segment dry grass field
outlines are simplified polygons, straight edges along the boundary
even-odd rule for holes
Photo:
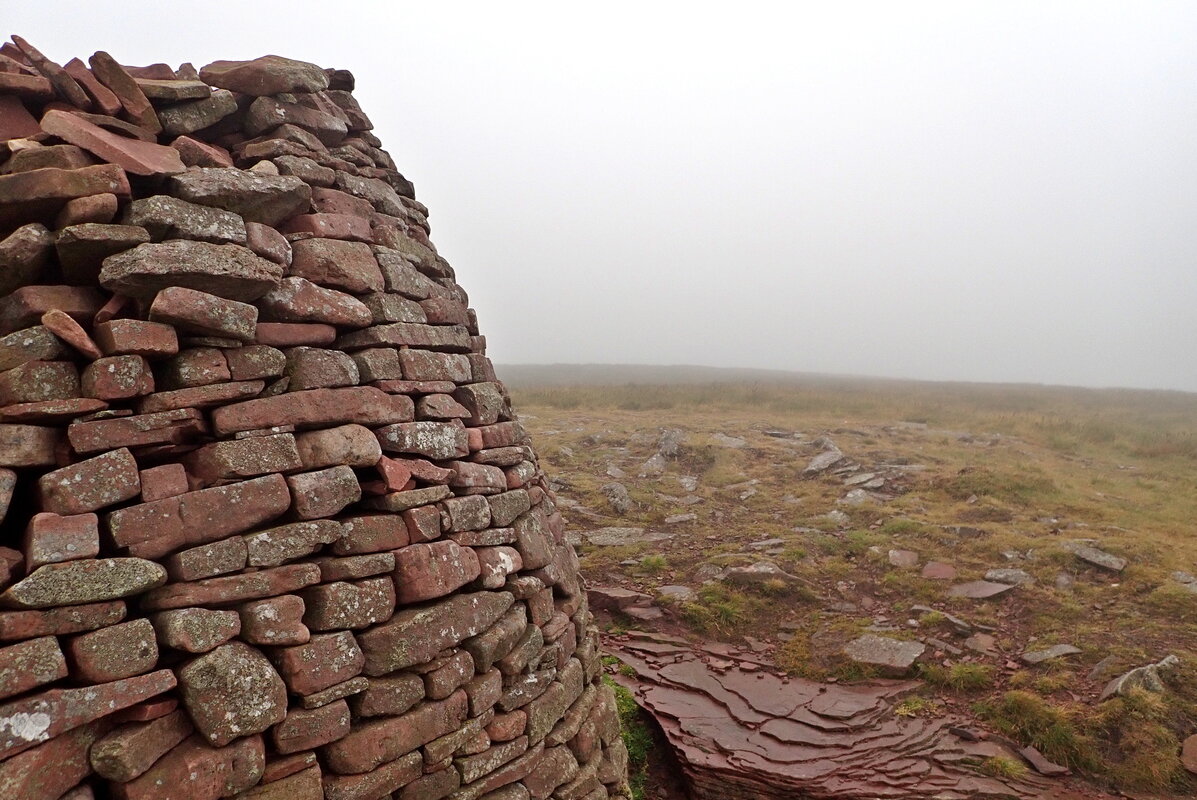
[[[499,368],[557,490],[591,585],[618,585],[656,595],[660,586],[687,586],[694,596],[659,599],[668,626],[710,639],[763,642],[781,668],[807,677],[841,681],[868,677],[871,670],[844,657],[842,646],[868,629],[893,638],[934,639],[915,670],[927,681],[925,695],[902,704],[901,714],[960,712],[1107,785],[1142,792],[1191,794],[1197,785],[1180,762],[1180,742],[1197,731],[1197,582],[1185,577],[1197,571],[1197,394],[1013,385],[927,383],[693,368],[509,366]],[[1180,665],[1163,673],[1163,692],[1138,689],[1099,703],[1098,696],[1109,679],[1174,653]],[[979,580],[995,569],[1023,571],[1015,588],[988,600],[948,596],[949,586]],[[726,569],[762,561],[775,563],[782,577],[742,587],[719,578]],[[635,528],[669,537],[639,536],[616,546],[592,544],[584,532],[607,527]],[[1121,572],[1094,567],[1072,551],[1084,544],[1127,560]],[[1065,643],[1080,652],[1030,666],[1021,655]],[[815,474],[806,468],[819,455],[836,449],[844,459]],[[655,458],[666,431],[682,432],[676,454]],[[620,514],[609,499],[612,482],[625,487],[631,506]],[[955,568],[955,579],[923,577],[928,561]],[[963,619],[979,637],[965,638],[952,618]]]

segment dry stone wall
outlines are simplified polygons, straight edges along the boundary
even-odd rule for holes
[[[59,66],[16,35],[0,48],[0,709],[0,796],[6,800],[217,800],[375,800],[596,800],[624,794],[626,769],[613,694],[602,683],[596,630],[554,499],[490,360],[466,295],[429,239],[427,215],[353,98],[353,75],[275,56],[193,67],[124,67],[105,52]]]

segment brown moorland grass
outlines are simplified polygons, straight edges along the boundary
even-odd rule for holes
[[[1197,787],[1179,764],[1178,743],[1197,731],[1197,595],[1173,578],[1174,572],[1197,572],[1197,394],[1021,385],[930,383],[687,368],[609,367],[500,367],[574,531],[625,525],[671,534],[669,541],[600,548],[579,540],[583,569],[592,583],[621,585],[652,593],[665,584],[686,584],[698,593],[692,602],[668,605],[669,620],[701,637],[732,640],[748,635],[768,642],[779,665],[805,677],[851,679],[868,675],[840,655],[841,646],[869,626],[891,628],[890,636],[954,638],[943,614],[919,615],[910,606],[922,604],[995,629],[991,652],[935,653],[925,672],[937,708],[970,714],[1026,743],[1038,742],[1078,769],[1120,787],[1189,793]],[[915,550],[920,560],[950,562],[962,581],[980,579],[992,568],[1020,568],[1034,579],[995,601],[947,598],[945,583],[890,564],[889,549]],[[1126,669],[1158,660],[1173,652],[1183,663],[1162,694],[1096,702],[1104,682]],[[734,587],[711,581],[723,569],[764,559],[817,587],[817,591]],[[1086,540],[1129,561],[1120,574],[1088,567],[1065,547],[1070,540]],[[802,470],[821,449],[821,436],[833,440],[857,470],[809,477]],[[665,428],[683,431],[685,441],[660,475],[638,476]],[[887,475],[886,487],[858,504],[844,503],[851,476],[867,472]],[[1082,654],[1035,667],[1018,666],[1021,653],[1061,643],[1075,644]],[[626,515],[614,514],[601,489],[616,479],[627,488],[634,504]]]

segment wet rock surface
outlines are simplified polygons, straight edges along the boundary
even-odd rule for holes
[[[625,665],[612,678],[632,691],[661,727],[694,800],[719,800],[730,797],[775,798],[896,798],[1014,798],[1060,800],[1109,797],[1093,790],[1030,774],[1018,779],[989,777],[972,766],[993,755],[1022,760],[1016,748],[1003,742],[963,735],[968,729],[965,719],[948,716],[929,718],[894,715],[894,706],[920,688],[919,681],[884,679],[841,685],[782,676],[766,659],[727,645],[695,646],[676,636],[640,631],[606,640],[606,647]]]

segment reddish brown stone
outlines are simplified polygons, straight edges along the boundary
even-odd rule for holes
[[[486,726],[485,730],[491,741],[498,742],[510,741],[525,733],[527,725],[527,713],[522,709],[518,709],[511,712],[496,714],[490,724]]]
[[[154,553],[153,557],[160,557],[184,546],[202,544],[224,538],[276,517],[283,513],[290,505],[290,495],[283,476],[271,475],[224,486],[194,491],[181,495],[117,510],[107,515],[106,523],[113,540],[118,546],[135,548],[137,552]],[[236,508],[238,513],[229,514],[230,507]]]
[[[285,267],[290,265],[292,258],[291,246],[284,236],[273,228],[258,222],[246,222],[247,236],[247,246],[258,255]]]
[[[258,306],[262,311],[263,319],[284,322],[299,322],[320,323],[350,327],[363,327],[372,324],[372,314],[367,306],[349,294],[320,286],[302,277],[288,277],[258,301]]]
[[[0,97],[0,142],[37,135],[41,130],[36,120],[27,110],[18,96],[6,94]]]
[[[127,199],[131,191],[124,170],[112,163],[78,169],[47,168],[0,176],[0,225],[13,226],[54,217],[66,202],[76,198],[99,194],[113,194]]]
[[[195,659],[178,671],[180,692],[185,706],[199,733],[212,745],[222,747],[241,737],[261,733],[285,717],[287,700],[283,681],[267,659],[257,650],[239,642],[233,641]]]
[[[360,724],[347,736],[321,749],[325,762],[332,771],[342,775],[364,773],[396,759],[437,738],[456,730],[466,720],[468,703],[464,691],[459,691],[446,700],[422,703],[413,710],[400,716],[369,721]]]
[[[387,574],[394,570],[394,554],[388,551],[368,554],[340,557],[323,557],[312,560],[321,568],[321,580],[325,583],[336,581],[353,580]]]
[[[332,344],[336,338],[336,330],[333,326],[316,323],[283,323],[261,322],[257,325],[256,339],[257,343],[279,347],[306,346],[322,346]]]
[[[270,436],[258,437],[251,440],[236,440],[211,443],[187,455],[184,461],[187,470],[198,486],[206,486],[278,472],[294,471],[304,466],[297,451],[295,437],[289,433]]]
[[[173,411],[72,423],[68,428],[68,439],[77,453],[86,454],[125,447],[139,447],[151,445],[180,444],[191,441],[208,432],[202,413],[194,409],[181,409]],[[147,496],[144,484],[142,490],[143,500],[159,499]]]
[[[5,405],[71,399],[79,396],[80,387],[78,370],[73,363],[64,361],[32,361],[0,373],[0,405]]]
[[[444,460],[462,457],[468,454],[467,434],[464,428],[457,424],[421,421],[422,422],[407,422],[389,425],[377,429],[376,434],[384,451],[418,455],[424,456],[432,460]]]
[[[79,353],[89,360],[99,359],[103,355],[95,343],[79,323],[66,313],[58,309],[52,309],[41,316],[41,324],[72,347]]]
[[[285,595],[241,604],[237,610],[241,620],[241,638],[253,645],[285,646],[306,644],[310,639],[310,631],[303,623],[305,603],[298,595]]]
[[[337,347],[348,350],[384,346],[419,348],[433,348],[440,350],[465,353],[472,349],[469,335],[462,326],[437,326],[412,323],[394,323],[366,328],[343,335],[337,341]]]
[[[132,76],[107,53],[99,50],[88,59],[94,76],[119,99],[129,117],[139,126],[156,135],[163,129],[150,103]]]
[[[408,528],[399,516],[385,515],[357,515],[341,519],[343,534],[342,538],[333,543],[332,551],[340,555],[373,553],[405,547],[409,543]]]
[[[270,597],[288,593],[319,582],[320,572],[317,566],[309,564],[295,564],[238,575],[207,579],[194,582],[168,585],[148,592],[141,598],[142,608],[153,611],[200,605],[221,604]]]
[[[8,758],[46,740],[173,688],[177,684],[171,670],[161,670],[150,674],[105,684],[73,689],[54,689],[0,706],[0,719],[27,720],[28,724],[8,726],[0,732],[0,755]]]
[[[82,377],[82,390],[84,395],[106,401],[128,399],[152,393],[154,389],[154,379],[148,363],[141,355],[122,355],[102,358],[88,365],[84,370]]]
[[[103,401],[90,398],[72,398],[68,399],[16,404],[0,407],[0,423],[59,423],[106,409],[109,405]]]
[[[166,715],[147,722],[133,722],[124,724],[100,738],[92,747],[89,754],[91,767],[102,777],[116,782],[128,782],[143,774],[161,757],[189,736],[194,730],[189,718],[185,712],[177,710]]]
[[[183,162],[186,166],[211,167],[221,168],[234,166],[231,155],[225,149],[213,144],[200,141],[185,135],[176,137],[169,145],[178,151]]]
[[[362,671],[364,657],[353,635],[347,632],[314,635],[308,644],[280,649],[273,652],[274,661],[288,688],[293,694],[304,695],[316,693],[356,676]]]
[[[265,382],[258,380],[230,382],[155,393],[142,398],[137,404],[138,413],[145,414],[188,408],[203,408],[253,397],[261,393],[265,387]]]
[[[167,287],[157,294],[150,308],[149,314],[152,321],[170,324],[178,329],[205,336],[225,337],[247,342],[254,341],[258,312],[254,306],[183,287]]]
[[[350,733],[350,713],[347,703],[342,699],[316,709],[309,710],[293,709],[288,713],[285,719],[273,728],[272,737],[277,751],[283,755],[309,749],[328,744]]]
[[[488,628],[504,614],[515,600],[508,592],[478,592],[459,594],[426,607],[400,610],[388,621],[358,634],[358,640],[366,659],[365,674],[373,676],[384,675],[395,670],[429,661],[444,648],[454,646]]]
[[[416,406],[416,416],[418,420],[438,420],[467,419],[471,416],[471,412],[447,394],[430,394],[418,399]]]
[[[12,35],[12,40],[24,54],[37,71],[49,80],[59,95],[75,106],[85,111],[92,111],[94,106],[90,97],[62,66],[45,57],[41,52],[20,36]]]
[[[67,663],[57,641],[53,636],[45,636],[0,648],[0,699],[11,697],[67,676]]]
[[[319,213],[293,216],[281,229],[281,233],[311,233],[314,237],[371,243],[373,240],[372,230],[368,220],[354,215]]]
[[[25,286],[0,299],[0,333],[6,334],[36,325],[43,314],[50,310],[61,309],[77,320],[88,321],[104,303],[103,296],[95,289],[88,287],[54,286]]]
[[[128,172],[140,175],[163,175],[181,172],[186,169],[176,149],[118,135],[97,126],[77,115],[59,111],[48,111],[42,118],[40,126],[48,133],[91,152],[103,160],[121,167]]]
[[[179,495],[188,491],[188,482],[185,468],[180,464],[165,464],[160,466],[147,469],[140,471],[141,493],[143,502],[149,502]]]
[[[124,601],[117,601],[41,610],[11,611],[0,612],[0,641],[22,640],[42,636],[63,635],[93,630],[119,622],[125,617],[126,607]]]
[[[126,447],[44,474],[38,481],[38,495],[42,508],[62,515],[83,514],[136,497],[141,489],[136,461]]]
[[[430,542],[439,538],[442,531],[442,516],[439,510],[434,506],[430,505],[411,509],[402,512],[402,517],[406,525],[411,541],[415,543],[423,543]]]
[[[216,409],[212,414],[215,433],[222,436],[241,431],[260,429],[280,424],[294,425],[298,428],[325,427],[348,423],[377,426],[412,418],[414,407],[410,398],[391,396],[371,387],[349,387],[340,389],[317,389],[248,401]]]
[[[477,557],[471,549],[462,547],[451,541],[446,540],[429,543],[414,544],[397,552],[395,578],[399,603],[412,603],[444,596],[479,577],[480,569]]]
[[[201,386],[230,381],[232,377],[227,361],[224,350],[214,347],[196,347],[185,349],[159,367],[157,374],[159,388],[171,390]],[[242,348],[232,348],[238,350]]]
[[[263,784],[277,783],[283,779],[301,772],[317,764],[316,753],[309,751],[273,758],[268,763],[262,777]],[[321,800],[318,796],[315,800]]]
[[[91,99],[100,113],[110,116],[116,116],[123,109],[120,101],[112,91],[100,83],[81,60],[75,58],[63,65],[64,70],[81,86]]]
[[[194,581],[241,570],[247,565],[247,547],[244,539],[236,535],[226,539],[184,550],[169,556],[165,562],[169,577],[174,581]]]
[[[137,355],[149,358],[161,358],[175,355],[179,350],[177,335],[173,327],[160,323],[128,319],[120,319],[97,324],[95,328],[96,341],[102,351],[107,355]]]
[[[343,582],[328,583],[306,589],[302,594],[306,610],[303,620],[314,631],[357,630],[389,619],[394,611],[396,601],[394,583],[388,576],[359,581],[355,583]]]
[[[93,513],[67,516],[44,512],[34,515],[26,527],[23,545],[26,568],[30,572],[44,564],[96,557],[99,553],[98,517]]]
[[[150,769],[132,781],[113,785],[115,800],[217,800],[246,790],[258,783],[264,769],[265,761],[264,745],[261,736],[246,736],[225,747],[213,748],[197,733],[186,739],[153,764]]]
[[[123,679],[148,672],[157,664],[158,652],[154,628],[147,619],[137,619],[76,636],[66,641],[66,651],[72,666],[72,678],[88,682],[99,683]]]
[[[53,227],[61,232],[65,228],[88,223],[107,224],[112,222],[118,209],[118,198],[112,194],[99,194],[72,199],[66,202],[55,218]]]
[[[322,69],[311,63],[271,55],[248,61],[217,61],[207,65],[200,70],[200,79],[211,85],[254,96],[274,95],[284,93],[305,93],[320,92],[328,87],[330,81]]]
[[[90,794],[79,798],[69,790],[91,773],[88,757],[89,748],[111,727],[111,722],[106,719],[81,726],[69,732],[56,736],[45,743],[0,763],[0,796],[14,800],[38,800],[42,798],[59,798],[63,800],[90,800]]]
[[[160,612],[151,618],[158,642],[164,646],[191,653],[201,653],[208,652],[230,640],[241,632],[241,621],[237,612],[230,610],[212,610],[200,608],[184,608]]]
[[[307,279],[316,284],[355,293],[382,291],[384,287],[382,275],[369,245],[359,242],[351,242],[332,239],[306,239],[291,243],[293,254],[290,274]]]
[[[298,347],[288,351],[285,372],[289,382],[289,391],[298,391],[322,388],[336,388],[356,385],[359,381],[358,368],[348,354],[339,351],[320,348]]]
[[[203,292],[233,301],[251,301],[266,293],[281,280],[282,267],[257,256],[249,249],[236,244],[225,244],[177,239],[142,244],[104,259],[98,280],[107,289],[140,298],[150,298],[163,289],[188,289]],[[162,311],[178,312],[182,325],[212,325],[214,312],[218,327],[230,325],[241,335],[244,311],[238,306],[231,306],[228,320],[215,312],[211,301],[207,301],[194,318],[178,303]]]
[[[293,513],[301,519],[315,519],[333,516],[347,506],[361,499],[361,489],[353,470],[345,465],[326,469],[287,476],[286,480],[293,498]]]

